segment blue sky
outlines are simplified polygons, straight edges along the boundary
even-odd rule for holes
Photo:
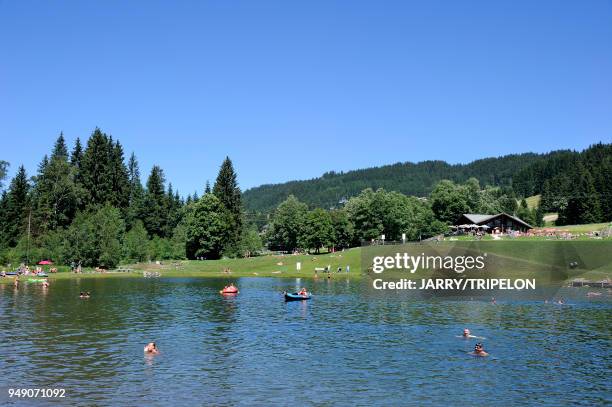
[[[135,150],[145,177],[153,164],[162,165],[168,179],[184,194],[202,190],[206,179],[213,179],[226,154],[233,159],[243,189],[261,184],[315,177],[329,170],[347,170],[397,162],[439,159],[454,163],[518,152],[542,152],[562,148],[581,149],[596,141],[612,141],[612,2],[604,0],[574,1],[310,1],[306,2],[270,1],[167,2],[145,1],[0,1],[0,158],[11,162],[11,175],[22,162],[31,175],[61,130],[71,144],[77,136],[85,139],[96,126],[120,139],[127,153]]]

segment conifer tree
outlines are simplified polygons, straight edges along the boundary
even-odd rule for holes
[[[78,196],[73,179],[72,168],[68,161],[68,154],[63,135],[61,133],[55,144],[52,155],[50,160],[44,159],[39,168],[39,173],[35,179],[32,202],[35,230],[37,234],[43,233],[61,227],[68,226],[76,213],[78,202]]]
[[[83,149],[79,138],[77,138],[75,144],[74,148],[71,155],[70,163],[74,169],[73,175],[75,184],[79,185],[82,183],[82,179],[81,170],[83,158]]]
[[[558,224],[586,224],[599,222],[602,218],[599,200],[599,195],[594,187],[593,178],[589,171],[581,164],[576,166],[573,178],[574,189],[571,195],[567,201],[567,205],[559,214]]]
[[[115,207],[123,209],[127,209],[129,204],[130,194],[130,183],[127,169],[124,162],[124,158],[123,149],[119,141],[113,143],[111,137],[109,144],[110,149],[109,154],[111,158],[112,192],[108,201]]]
[[[167,231],[167,201],[164,187],[165,181],[163,171],[159,166],[155,165],[152,169],[147,181],[144,205],[145,212],[144,215],[144,225],[150,235],[155,236],[164,237]]]
[[[68,157],[68,151],[63,134],[63,132],[61,132],[54,146],[53,152],[51,158],[51,159],[56,158],[62,158],[67,159]]]
[[[11,182],[6,197],[5,217],[6,221],[3,226],[2,237],[6,246],[12,247],[16,245],[20,237],[24,235],[26,231],[26,224],[29,214],[29,191],[30,187],[24,166],[20,166],[16,175]]]
[[[226,247],[236,247],[241,235],[242,227],[242,213],[241,192],[237,182],[237,177],[230,158],[226,157],[222,164],[213,188],[213,193],[220,201],[228,213],[228,234],[226,237]]]
[[[129,199],[128,208],[126,216],[126,222],[128,229],[133,227],[137,219],[142,219],[144,216],[144,200],[145,196],[144,189],[141,183],[139,165],[137,159],[134,153],[132,153],[128,162]]]
[[[111,194],[113,194],[112,188],[111,159],[109,152],[109,141],[107,136],[98,128],[96,128],[87,142],[87,146],[83,155],[81,172],[83,185],[87,193],[87,199],[86,206],[100,204],[107,202]]]

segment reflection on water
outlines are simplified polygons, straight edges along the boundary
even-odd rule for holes
[[[558,406],[564,404],[602,404],[606,402],[611,353],[610,294],[602,289],[602,296],[587,300],[586,290],[572,289],[562,293],[570,305],[562,306],[535,301],[498,298],[498,306],[487,301],[405,297],[398,295],[369,295],[361,284],[341,277],[316,281],[251,278],[238,280],[239,296],[218,295],[226,280],[196,279],[86,279],[56,282],[48,289],[25,283],[18,289],[0,284],[0,368],[0,404],[6,403],[7,387],[44,387],[65,388],[71,405],[188,405],[279,404],[406,405],[507,405],[510,399],[516,403]],[[465,327],[483,339],[489,358],[475,358],[468,355],[476,341],[457,338]],[[284,303],[282,293],[307,285],[315,294],[312,301]],[[143,355],[143,345],[156,340],[161,353],[154,356]],[[80,290],[92,292],[91,299],[78,299]]]

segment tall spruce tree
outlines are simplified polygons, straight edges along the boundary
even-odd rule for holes
[[[66,145],[64,135],[63,137],[63,132],[61,132],[54,146],[53,152],[51,158],[51,159],[56,158],[63,158],[67,160],[68,156],[68,149]]]
[[[73,218],[77,209],[78,201],[78,195],[73,178],[73,169],[68,161],[68,151],[61,133],[55,144],[50,160],[45,160],[41,165],[33,187],[33,197],[32,202],[35,231],[39,234],[61,227],[65,227],[69,225]]]
[[[29,205],[29,191],[30,187],[24,166],[20,166],[16,175],[11,182],[6,197],[6,205],[4,210],[6,222],[3,224],[2,237],[4,241],[4,246],[12,247],[16,245],[18,241],[26,232],[26,226],[30,208]]]
[[[144,217],[144,225],[150,235],[162,237],[166,236],[167,230],[167,203],[164,185],[165,179],[163,171],[159,166],[155,165],[152,169],[147,181],[144,205],[145,212]]]
[[[567,201],[567,205],[559,214],[558,224],[582,224],[595,223],[602,220],[602,216],[599,199],[599,195],[594,187],[593,178],[589,171],[581,164],[576,166],[573,176],[573,181],[574,189]]]
[[[108,201],[112,205],[123,210],[124,217],[129,204],[130,192],[130,186],[128,174],[128,170],[124,162],[124,156],[123,149],[119,141],[113,143],[111,137],[109,140],[109,155],[111,158],[111,164],[110,168],[112,177],[112,184],[113,192],[110,199]]]
[[[144,189],[141,183],[139,165],[137,159],[133,152],[129,158],[128,165],[129,198],[128,210],[126,217],[126,223],[129,230],[135,225],[135,221],[139,219],[142,220],[144,213],[144,202],[145,196]]]
[[[235,248],[239,241],[242,231],[242,211],[241,192],[237,182],[237,176],[234,170],[233,165],[229,157],[226,157],[222,164],[213,188],[213,193],[220,201],[227,212],[229,228],[225,243],[225,247]]]
[[[75,145],[70,158],[70,163],[74,169],[73,175],[75,184],[82,184],[82,179],[81,170],[83,158],[83,149],[79,138],[76,138]]]
[[[98,128],[96,128],[87,142],[87,146],[83,155],[81,172],[83,185],[87,194],[87,199],[86,206],[93,205],[102,204],[109,201],[109,197],[113,194],[113,186],[111,168],[112,163],[109,151],[109,138]]]

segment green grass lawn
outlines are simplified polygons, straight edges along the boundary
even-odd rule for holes
[[[329,265],[333,271],[332,278],[337,278],[335,271],[342,266],[342,277],[346,276],[345,269],[349,264],[351,277],[362,277],[361,256],[361,248],[354,248],[346,251],[316,255],[268,255],[249,258],[196,261],[165,261],[160,264],[152,263],[143,263],[121,266],[131,268],[133,272],[117,272],[95,273],[90,269],[85,269],[83,274],[71,274],[67,267],[60,267],[60,272],[50,275],[50,281],[63,279],[86,278],[121,278],[141,276],[144,271],[159,272],[164,277],[210,277],[233,278],[242,277],[315,278],[315,268],[323,268]],[[488,236],[479,242],[465,237],[455,241],[445,241],[439,245],[464,245],[471,250],[493,254],[501,259],[500,268],[503,272],[519,276],[532,275],[554,267],[565,270],[569,261],[576,257],[585,265],[586,269],[569,271],[568,278],[581,277],[592,279],[602,279],[612,276],[611,251],[612,239],[597,240],[583,239],[569,241],[549,240],[542,238],[503,239],[495,242]],[[13,278],[0,278],[0,284],[12,283]],[[296,270],[297,262],[301,262],[301,271]],[[319,278],[326,278],[323,272],[318,272]],[[574,229],[582,230],[583,225],[576,225]],[[226,268],[231,272],[225,273]],[[20,279],[27,280],[28,276]]]
[[[346,276],[346,265],[350,266],[350,277],[359,277],[361,268],[360,248],[354,248],[343,251],[314,255],[270,255],[247,258],[198,261],[194,260],[178,261],[164,261],[160,264],[150,263],[142,263],[121,266],[131,268],[133,272],[117,272],[95,273],[90,269],[85,269],[83,274],[70,273],[68,268],[61,268],[60,272],[50,275],[50,281],[62,279],[85,278],[121,278],[139,276],[145,271],[158,272],[165,277],[244,277],[315,278],[315,268],[322,268],[329,265],[332,271],[332,279],[336,274],[337,267],[342,267],[342,276]],[[12,283],[13,278],[0,278],[0,283]],[[297,262],[301,262],[301,270],[297,271]],[[325,273],[319,272],[319,277],[326,277]],[[28,276],[23,276],[19,279],[28,280]],[[229,274],[223,271],[229,268]]]

